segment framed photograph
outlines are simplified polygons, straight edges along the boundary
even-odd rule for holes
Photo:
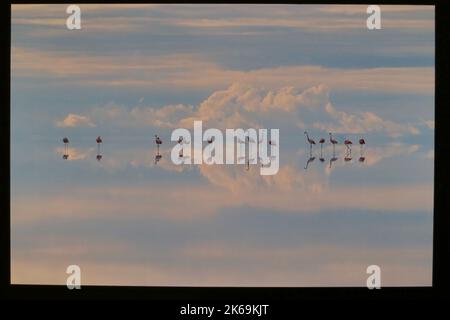
[[[110,3],[101,1],[75,3],[26,3],[10,2],[2,20],[8,38],[2,44],[4,101],[2,123],[3,150],[9,150],[2,175],[5,192],[2,197],[2,267],[5,293],[10,297],[63,297],[67,298],[144,297],[155,299],[274,299],[302,299],[327,297],[436,296],[449,280],[444,271],[449,250],[446,180],[448,97],[445,81],[448,77],[448,50],[442,46],[448,39],[444,26],[447,7],[441,1],[414,3],[279,3]],[[214,306],[178,305],[177,314],[227,314],[268,315],[271,304]]]

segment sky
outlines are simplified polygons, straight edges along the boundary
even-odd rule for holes
[[[11,79],[11,283],[32,284],[66,284],[66,266],[80,265],[84,285],[181,286],[366,286],[366,267],[375,264],[381,268],[382,286],[431,286],[432,254],[434,142],[434,8],[430,6],[381,6],[381,30],[366,29],[366,6],[310,5],[188,5],[138,4],[108,5],[82,4],[81,9],[81,30],[66,29],[66,5],[12,5]],[[280,169],[275,176],[260,176],[259,165],[195,165],[174,165],[170,158],[172,129],[183,128],[193,131],[193,121],[202,119],[204,128],[280,128]],[[162,137],[161,160],[155,165],[155,133]],[[314,140],[327,139],[322,149],[318,143],[310,150],[304,131]],[[97,147],[95,137],[102,136],[101,161],[96,161]],[[62,159],[65,135],[70,139],[67,160]],[[339,142],[334,151],[327,138],[330,131]],[[342,142],[347,138],[353,141],[351,157]],[[357,142],[361,137],[367,142],[362,150]]]

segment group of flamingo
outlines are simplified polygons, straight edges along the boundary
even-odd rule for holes
[[[352,160],[351,152],[352,150],[351,148],[353,144],[352,140],[345,138],[344,143],[345,147],[346,145],[347,151],[343,161],[348,162]],[[310,156],[305,167],[306,170],[309,164],[316,158],[312,156],[312,147],[316,144],[315,140],[309,137],[309,136],[306,130],[304,133],[308,142],[310,146]],[[335,154],[335,145],[339,144],[338,140],[334,139],[331,131],[329,134],[329,141],[333,147],[333,156],[330,160],[330,169],[332,163],[338,159]],[[360,153],[359,162],[364,162],[365,158],[363,155],[363,149],[366,143],[364,138],[362,136],[358,141],[360,145]],[[326,161],[323,157],[323,144],[327,141],[323,137],[318,141],[321,146],[320,158],[318,159],[322,162]]]
[[[64,137],[62,140],[64,144],[64,150],[63,159],[66,160],[69,158],[69,141],[68,137]],[[97,161],[100,161],[102,158],[100,147],[103,141],[100,135],[95,140],[97,144],[97,153],[96,157]]]
[[[155,156],[155,160],[154,163],[156,164],[161,160],[162,156],[160,152],[160,147],[163,143],[162,139],[157,135],[155,133],[155,141],[157,148],[157,152]],[[180,136],[177,141],[178,144],[189,143],[189,142],[184,141],[184,138]],[[183,154],[183,149],[180,149],[179,154],[179,158],[186,158]],[[207,139],[208,144],[210,144],[214,141],[214,137],[211,137]]]
[[[315,140],[309,137],[309,136],[306,130],[304,133],[308,142],[310,146],[310,156],[305,167],[307,170],[308,165],[316,158],[312,156],[312,147],[316,144]],[[163,143],[162,139],[157,135],[155,133],[155,141],[157,148],[157,152],[155,158],[155,165],[161,160],[162,156],[160,152],[160,147]],[[330,160],[330,168],[332,163],[337,160],[335,153],[335,145],[339,144],[338,140],[333,137],[331,131],[329,134],[329,141],[333,147],[333,156]],[[347,162],[351,160],[351,147],[353,144],[350,139],[345,139],[343,144],[347,147],[347,152],[344,160]],[[64,144],[64,150],[63,159],[67,160],[69,157],[69,141],[68,137],[64,137],[62,140]],[[96,158],[99,162],[102,158],[100,147],[103,141],[100,135],[95,140],[97,144],[97,153]],[[364,138],[360,138],[359,142],[361,149],[361,155],[359,159],[360,162],[364,162],[365,158],[363,155],[363,148],[366,143]],[[327,141],[323,138],[320,138],[319,143],[321,146],[321,151],[319,160],[324,163],[325,159],[323,157],[323,144]],[[183,137],[179,137],[177,143],[181,144],[184,143]],[[211,144],[214,140],[213,136],[207,140],[208,144]],[[183,158],[183,149],[180,149],[179,156],[181,158]],[[275,145],[275,142],[269,141],[269,145]]]

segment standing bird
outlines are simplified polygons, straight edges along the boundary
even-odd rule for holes
[[[312,149],[312,145],[315,145],[316,144],[314,140],[308,137],[310,136],[308,134],[306,130],[304,133],[306,136],[307,140],[310,145],[310,149]]]
[[[330,143],[332,143],[333,147],[333,153],[335,153],[335,145],[338,144],[338,141],[332,137],[332,133],[330,131],[329,136]]]
[[[351,154],[351,149],[352,141],[348,139],[345,139],[344,143],[347,148],[350,152]]]
[[[210,144],[214,141],[214,137],[213,136],[207,139],[208,144]]]
[[[64,150],[63,159],[67,160],[69,156],[68,153],[68,149],[69,139],[66,137],[65,136],[62,140],[64,144]]]
[[[159,154],[159,148],[162,143],[162,141],[158,135],[155,135],[155,142],[157,145],[157,154]]]
[[[363,147],[366,143],[364,139],[365,138],[361,138],[360,137],[359,142],[361,149],[361,154],[362,156]]]

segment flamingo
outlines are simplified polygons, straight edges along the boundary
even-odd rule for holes
[[[157,145],[157,154],[159,154],[159,148],[162,143],[163,143],[159,136],[155,134],[155,142]]]
[[[68,149],[69,139],[66,137],[65,136],[62,140],[64,144],[64,150],[63,159],[68,159]]]
[[[329,136],[330,143],[332,143],[333,147],[333,153],[335,150],[335,145],[338,144],[338,141],[332,137],[332,133],[330,131]]]
[[[351,149],[352,141],[348,139],[345,139],[344,143],[347,148],[350,152],[351,154]]]
[[[208,144],[210,144],[214,141],[214,137],[209,137],[211,138],[207,139]]]
[[[360,137],[359,142],[361,149],[361,153],[362,155],[363,147],[366,143],[364,139],[365,138],[361,138]]]
[[[177,141],[178,144],[182,144],[183,141],[183,137],[181,135]]]
[[[321,149],[322,151],[323,143],[325,143],[325,139],[323,138],[322,137],[319,141],[319,142],[321,145]]]
[[[304,133],[306,136],[307,140],[310,145],[310,149],[312,149],[312,145],[315,145],[316,144],[314,140],[308,137],[310,136],[308,134],[306,130]]]

